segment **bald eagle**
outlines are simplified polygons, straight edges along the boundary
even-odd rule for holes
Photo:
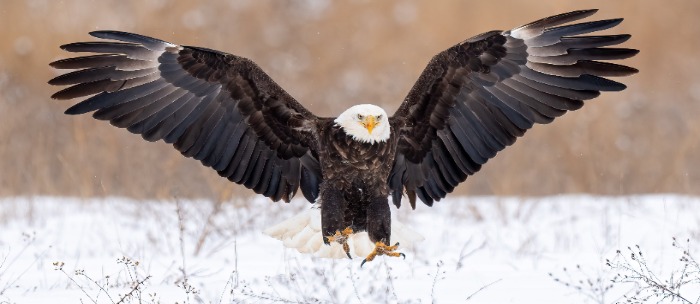
[[[634,68],[606,62],[635,56],[638,50],[607,47],[624,43],[631,35],[584,35],[617,26],[623,19],[616,19],[566,24],[593,15],[597,10],[581,10],[548,17],[508,31],[490,31],[458,43],[433,57],[396,112],[390,116],[380,107],[367,104],[353,106],[334,118],[316,116],[289,95],[251,60],[211,49],[180,45],[136,34],[116,31],[94,31],[91,35],[108,41],[72,43],[61,46],[64,51],[96,53],[50,63],[53,68],[77,70],[52,78],[50,85],[70,85],[51,97],[62,100],[88,97],[66,110],[67,115],[94,112],[93,117],[142,136],[146,140],[170,143],[185,156],[194,158],[226,178],[274,200],[289,202],[299,188],[306,200],[320,206],[320,233],[312,242],[338,245],[350,257],[348,241],[353,234],[366,233],[374,246],[364,261],[371,261],[376,255],[402,256],[397,250],[398,244],[391,245],[392,225],[389,199],[399,208],[404,194],[413,209],[417,199],[430,206],[444,197],[497,153],[514,142],[536,123],[546,124],[567,112],[581,108],[586,100],[597,97],[601,91],[621,91],[626,86],[603,77],[625,76],[638,72]]]

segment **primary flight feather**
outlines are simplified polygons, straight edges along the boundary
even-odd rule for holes
[[[616,26],[622,19],[566,24],[593,15],[597,10],[583,10],[548,17],[508,31],[491,31],[463,41],[434,56],[395,114],[390,116],[380,107],[367,104],[353,106],[335,118],[317,117],[288,94],[251,60],[234,55],[199,47],[183,46],[136,34],[113,31],[90,32],[91,36],[112,41],[73,43],[62,46],[65,51],[96,53],[92,55],[54,61],[50,66],[60,69],[78,69],[48,81],[53,85],[70,85],[51,97],[57,99],[87,98],[69,108],[66,114],[82,114],[94,111],[93,117],[140,135],[148,141],[165,140],[186,156],[195,158],[225,177],[273,200],[289,201],[299,189],[309,202],[320,204],[320,235],[312,234],[316,239],[295,240],[297,248],[338,243],[350,257],[349,241],[355,233],[366,232],[374,247],[367,256],[367,262],[382,254],[397,256],[397,244],[390,247],[392,235],[401,234],[410,239],[410,233],[392,227],[389,197],[398,208],[405,193],[413,209],[417,198],[429,206],[443,198],[497,153],[514,142],[536,123],[548,123],[567,112],[581,108],[586,100],[596,97],[603,91],[621,91],[626,86],[604,77],[626,76],[638,72],[633,68],[607,61],[634,57],[638,50],[611,47],[629,40],[629,35],[585,35]],[[309,221],[295,220],[274,229],[279,237],[294,237]]]

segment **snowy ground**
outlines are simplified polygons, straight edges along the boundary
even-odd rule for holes
[[[422,232],[427,239],[414,248],[404,248],[407,260],[383,257],[360,268],[360,259],[329,260],[311,257],[283,248],[280,242],[262,234],[262,230],[308,207],[307,203],[275,204],[261,198],[246,202],[228,202],[218,207],[207,201],[159,202],[113,198],[88,200],[44,197],[0,199],[0,303],[379,303],[384,302],[451,303],[614,303],[634,291],[634,284],[616,284],[606,288],[619,271],[605,265],[606,258],[618,262],[629,253],[627,246],[639,245],[650,268],[662,279],[683,266],[679,261],[682,251],[670,245],[676,236],[684,247],[688,238],[692,254],[700,237],[700,198],[668,195],[625,197],[563,196],[530,199],[491,197],[458,198],[435,203],[435,207],[401,208],[398,218]],[[691,281],[680,289],[681,294],[695,301],[700,294],[700,284]]]

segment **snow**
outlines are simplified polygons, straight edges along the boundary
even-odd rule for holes
[[[133,288],[133,283],[144,281],[125,303],[156,303],[382,303],[464,303],[614,303],[635,287],[628,284],[616,284],[604,293],[563,285],[586,279],[608,281],[618,272],[605,265],[605,260],[614,258],[618,250],[639,245],[649,264],[662,277],[677,268],[680,252],[671,246],[671,238],[698,240],[700,236],[700,213],[696,212],[700,198],[675,195],[653,195],[622,197],[568,195],[543,198],[479,197],[453,198],[437,202],[432,209],[422,205],[414,211],[404,207],[395,212],[401,221],[419,231],[426,239],[412,248],[401,248],[407,259],[380,257],[360,268],[361,256],[354,259],[322,259],[284,248],[282,242],[262,234],[263,230],[310,207],[300,200],[288,204],[270,202],[263,198],[227,202],[218,206],[208,201],[140,201],[122,198],[95,198],[17,197],[0,199],[0,303],[116,303]],[[694,299],[700,296],[698,285],[690,285],[681,291]]]

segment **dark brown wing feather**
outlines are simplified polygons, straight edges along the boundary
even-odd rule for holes
[[[62,46],[65,51],[97,53],[93,55],[66,59],[51,63],[52,67],[60,69],[80,69],[52,79],[49,83],[55,85],[71,85],[51,96],[56,99],[88,98],[69,108],[66,114],[81,114],[94,111],[94,117],[135,133],[150,141],[162,140],[171,144],[185,156],[192,157],[213,168],[222,176],[275,200],[289,201],[300,186],[307,199],[312,202],[316,199],[321,178],[320,168],[312,150],[316,118],[282,89],[252,61],[237,56],[203,48],[180,46],[156,39],[135,34],[110,31],[91,32],[95,37],[120,41],[74,43]]]
[[[593,15],[597,10],[587,10],[567,13],[543,19],[509,31],[492,31],[473,37],[442,52],[432,59],[400,107],[391,119],[391,123],[400,132],[395,163],[388,181],[392,192],[394,205],[400,206],[402,192],[406,192],[414,208],[416,195],[427,205],[443,198],[470,175],[476,173],[486,161],[511,144],[536,123],[547,123],[569,111],[576,110],[583,106],[585,100],[597,97],[601,91],[619,91],[625,88],[623,84],[604,78],[610,76],[626,76],[637,72],[635,68],[594,60],[614,60],[628,58],[637,54],[637,50],[605,47],[619,44],[629,39],[630,35],[576,36],[613,27],[620,23],[622,19],[604,20],[567,25],[563,24]]]

